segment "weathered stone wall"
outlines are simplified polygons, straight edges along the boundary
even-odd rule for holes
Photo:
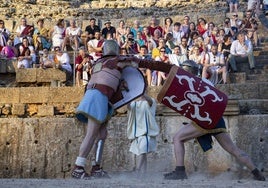
[[[1,118],[0,129],[0,170],[0,178],[65,178],[69,177],[73,164],[78,153],[79,147],[85,133],[85,126],[73,118],[47,117],[42,118]],[[256,118],[248,115],[242,116],[226,116],[225,119],[231,135],[235,143],[249,154],[260,169],[263,169],[267,174],[268,146],[267,142],[268,138],[267,115],[260,115]],[[127,117],[124,115],[120,117],[115,117],[109,122],[108,129],[109,134],[106,143],[104,151],[103,164],[104,168],[109,171],[130,171],[134,166],[133,156],[129,151],[130,142],[126,137],[126,131]],[[244,166],[240,166],[233,157],[226,152],[215,142],[213,152],[208,152],[204,154],[196,142],[192,141],[186,144],[186,163],[189,173],[197,171],[208,172],[214,174],[231,170],[235,172],[239,169],[243,176],[249,175],[249,172],[244,170]],[[181,123],[188,120],[181,116],[157,116],[157,121],[162,130],[158,138],[158,148],[156,152],[149,155],[148,162],[149,171],[162,173],[163,172],[172,170],[175,166],[172,138]]]

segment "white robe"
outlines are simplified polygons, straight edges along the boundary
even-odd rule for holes
[[[155,119],[156,103],[155,99],[151,99],[153,100],[153,102],[152,106],[149,106],[148,102],[145,100],[134,101],[130,103],[130,109],[128,112],[128,118],[127,137],[132,140],[131,146],[130,147],[130,151],[135,154],[138,155],[155,151],[156,149],[157,144],[156,137],[159,133],[160,131],[158,124],[157,124]]]

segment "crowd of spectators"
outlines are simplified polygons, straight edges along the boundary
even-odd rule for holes
[[[221,24],[216,24],[212,21],[204,18],[198,18],[197,22],[192,21],[190,16],[186,15],[182,20],[174,20],[170,17],[164,18],[162,25],[156,17],[152,17],[147,25],[142,26],[139,20],[135,20],[132,24],[126,25],[125,20],[121,20],[117,23],[118,27],[114,27],[110,20],[105,21],[103,29],[98,25],[95,18],[90,18],[90,24],[86,27],[84,31],[77,25],[75,19],[69,20],[69,24],[63,19],[59,19],[56,24],[50,28],[44,28],[44,19],[38,19],[36,26],[27,24],[26,18],[22,18],[20,23],[16,30],[15,37],[11,38],[11,34],[7,29],[3,20],[0,20],[0,46],[1,56],[8,58],[17,58],[18,62],[18,68],[29,68],[33,67],[50,68],[55,67],[66,72],[67,76],[73,74],[70,61],[70,57],[66,51],[69,50],[76,52],[77,56],[74,63],[77,87],[84,84],[90,77],[90,69],[96,60],[102,57],[102,47],[106,40],[113,40],[117,41],[121,48],[121,54],[125,55],[127,54],[134,55],[140,58],[154,59],[163,63],[174,64],[181,67],[186,60],[190,60],[194,62],[198,71],[197,76],[209,79],[215,84],[221,83],[226,84],[228,72],[235,72],[238,70],[236,64],[240,62],[248,62],[250,69],[254,69],[255,65],[253,53],[253,48],[258,46],[259,42],[257,30],[258,24],[252,10],[247,10],[243,18],[238,18],[237,7],[235,6],[230,11],[231,18],[227,17],[223,19]],[[148,70],[141,70],[146,78],[148,86],[162,85],[167,75],[161,72]],[[233,7],[237,1],[230,1]]]

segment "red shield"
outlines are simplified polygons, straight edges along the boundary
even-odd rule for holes
[[[203,128],[208,129],[213,129],[216,125],[223,114],[227,104],[228,99],[226,95],[212,86],[202,79],[199,78],[176,66],[173,66],[166,81],[157,97],[158,101],[178,112],[182,115],[192,120],[196,123]]]

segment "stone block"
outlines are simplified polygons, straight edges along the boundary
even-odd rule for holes
[[[65,103],[71,102],[69,103],[75,102],[79,102],[82,98],[84,94],[84,88],[80,87],[53,87],[49,88],[49,92],[48,99],[49,102],[67,102]]]
[[[66,74],[62,71],[58,69],[51,68],[45,69],[38,69],[37,67],[36,72],[36,80],[38,83],[43,82],[43,83],[48,82],[50,83],[52,80],[58,80],[63,82],[66,81]]]
[[[12,59],[8,61],[7,62],[7,72],[10,73],[15,73],[16,72],[17,64],[17,59]]]
[[[268,99],[268,84],[266,81],[265,83],[261,83],[260,87],[259,88],[260,98],[263,99]]]
[[[16,73],[16,82],[21,83],[35,83],[36,81],[36,77],[37,79],[36,74],[36,68],[29,68],[27,69],[18,69]]]
[[[256,98],[256,99],[260,97],[259,92],[259,84],[253,83],[247,83],[243,84],[230,84],[229,93],[229,97],[233,99],[245,99]]]
[[[20,103],[30,103],[28,104],[37,103],[45,103],[49,102],[49,100],[48,96],[50,95],[49,92],[50,92],[48,87],[24,87],[26,88],[22,88],[21,87],[19,96],[20,100]]]
[[[20,88],[0,88],[0,94],[1,98],[0,99],[0,103],[18,103],[20,102],[19,98],[20,99],[19,95],[20,91]]]
[[[37,115],[40,116],[53,116],[54,114],[54,106],[50,106],[50,105],[47,106],[41,105],[38,106],[38,111]]]
[[[6,73],[7,71],[7,64],[6,60],[2,59],[0,59],[0,73]]]
[[[240,72],[238,73],[233,73],[229,74],[230,82],[233,83],[245,83],[246,81],[246,73],[244,72]]]
[[[5,27],[11,32],[15,31],[14,30],[14,21],[12,20],[5,20]]]
[[[7,115],[11,114],[11,105],[7,104],[3,106],[5,107],[2,108],[2,114]]]
[[[25,113],[25,104],[13,104],[12,109],[12,115],[18,115],[18,116],[26,114]]]

